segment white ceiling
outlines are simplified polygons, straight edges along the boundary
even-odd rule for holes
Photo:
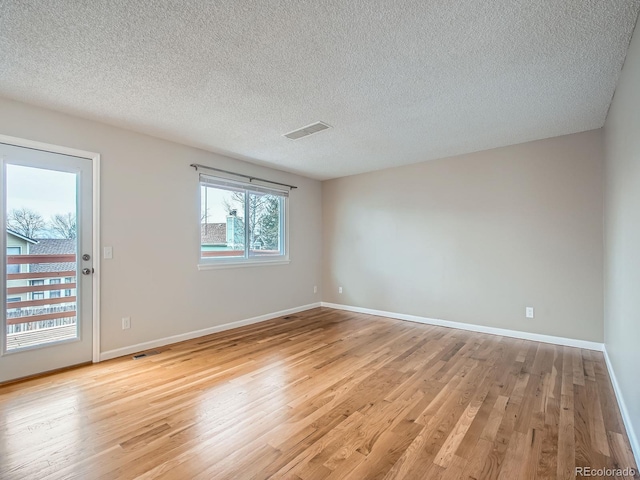
[[[325,179],[602,127],[640,6],[640,0],[350,0],[196,1],[0,0],[0,95],[94,119],[285,170]],[[293,142],[281,135],[317,121],[324,121],[334,128]]]

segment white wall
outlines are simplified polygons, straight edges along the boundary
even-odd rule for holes
[[[602,145],[601,130],[592,131],[332,180],[323,183],[324,287],[323,301],[398,313],[548,335],[599,342],[603,341],[603,236]],[[535,320],[525,319],[525,306],[535,307]],[[344,288],[344,294],[336,293],[339,286]]]
[[[636,457],[640,459],[640,445],[637,440],[640,433],[640,375],[638,371],[640,364],[640,88],[640,28],[636,27],[604,129],[606,162],[605,221],[605,345],[623,401],[623,413],[627,418],[627,428]]]
[[[0,98],[0,134],[101,153],[102,232],[101,245],[113,247],[113,260],[102,260],[101,352],[107,351],[170,336],[189,332],[320,301],[320,293],[313,295],[313,286],[321,282],[321,185],[318,181],[266,168],[152,137]],[[200,163],[293,184],[299,187],[290,194],[290,247],[291,261],[289,265],[198,271],[199,230],[198,176],[190,163]],[[120,321],[123,316],[131,316],[131,330],[122,331]]]

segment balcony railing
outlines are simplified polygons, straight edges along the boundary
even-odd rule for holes
[[[29,346],[34,342],[45,343],[75,337],[76,325],[76,304],[77,298],[74,291],[77,287],[76,280],[76,270],[60,270],[60,264],[76,263],[76,254],[60,254],[56,255],[7,255],[7,265],[40,265],[40,272],[23,272],[7,274],[7,298],[30,294],[27,299],[6,303],[7,337],[7,349]],[[64,283],[29,285],[32,280],[52,280],[50,279],[71,279],[70,283]],[[34,294],[46,295],[46,292],[62,292],[66,290],[73,295],[48,298],[33,298]]]

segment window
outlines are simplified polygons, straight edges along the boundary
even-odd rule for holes
[[[22,301],[21,300],[21,297],[10,297],[8,298],[7,299],[7,303],[18,302]]]
[[[31,297],[32,295],[32,300],[37,300],[44,299],[44,292],[42,291],[40,292],[32,292]],[[30,283],[31,286],[35,286],[44,285],[44,281],[43,279],[40,279],[36,280],[31,280]]]
[[[6,268],[7,268],[6,274],[11,274],[20,273],[20,265],[18,264],[7,264]],[[7,256],[12,255],[20,255],[21,253],[21,247],[7,247],[7,253],[6,251]]]
[[[49,298],[60,298],[61,296],[61,292],[60,290],[56,290],[54,291],[50,291],[49,296]],[[59,278],[54,278],[49,280],[49,284],[61,284],[61,279]]]
[[[224,179],[200,175],[201,213],[200,220],[201,246],[200,265],[224,265],[232,264],[289,261],[286,242],[286,205],[288,192],[251,184],[247,184]]]
[[[72,290],[70,289],[65,289],[64,291],[64,295],[65,297],[69,297],[72,296]],[[71,277],[65,277],[64,282],[65,283],[72,283],[73,278]]]

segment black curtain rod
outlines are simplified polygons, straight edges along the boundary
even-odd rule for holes
[[[224,173],[249,179],[249,182],[256,180],[263,182],[269,183],[286,187],[293,189],[299,188],[296,186],[282,183],[264,179],[257,177],[247,175],[229,171],[217,168],[207,166],[199,164],[192,164],[189,166],[195,168],[196,172],[200,168]]]

